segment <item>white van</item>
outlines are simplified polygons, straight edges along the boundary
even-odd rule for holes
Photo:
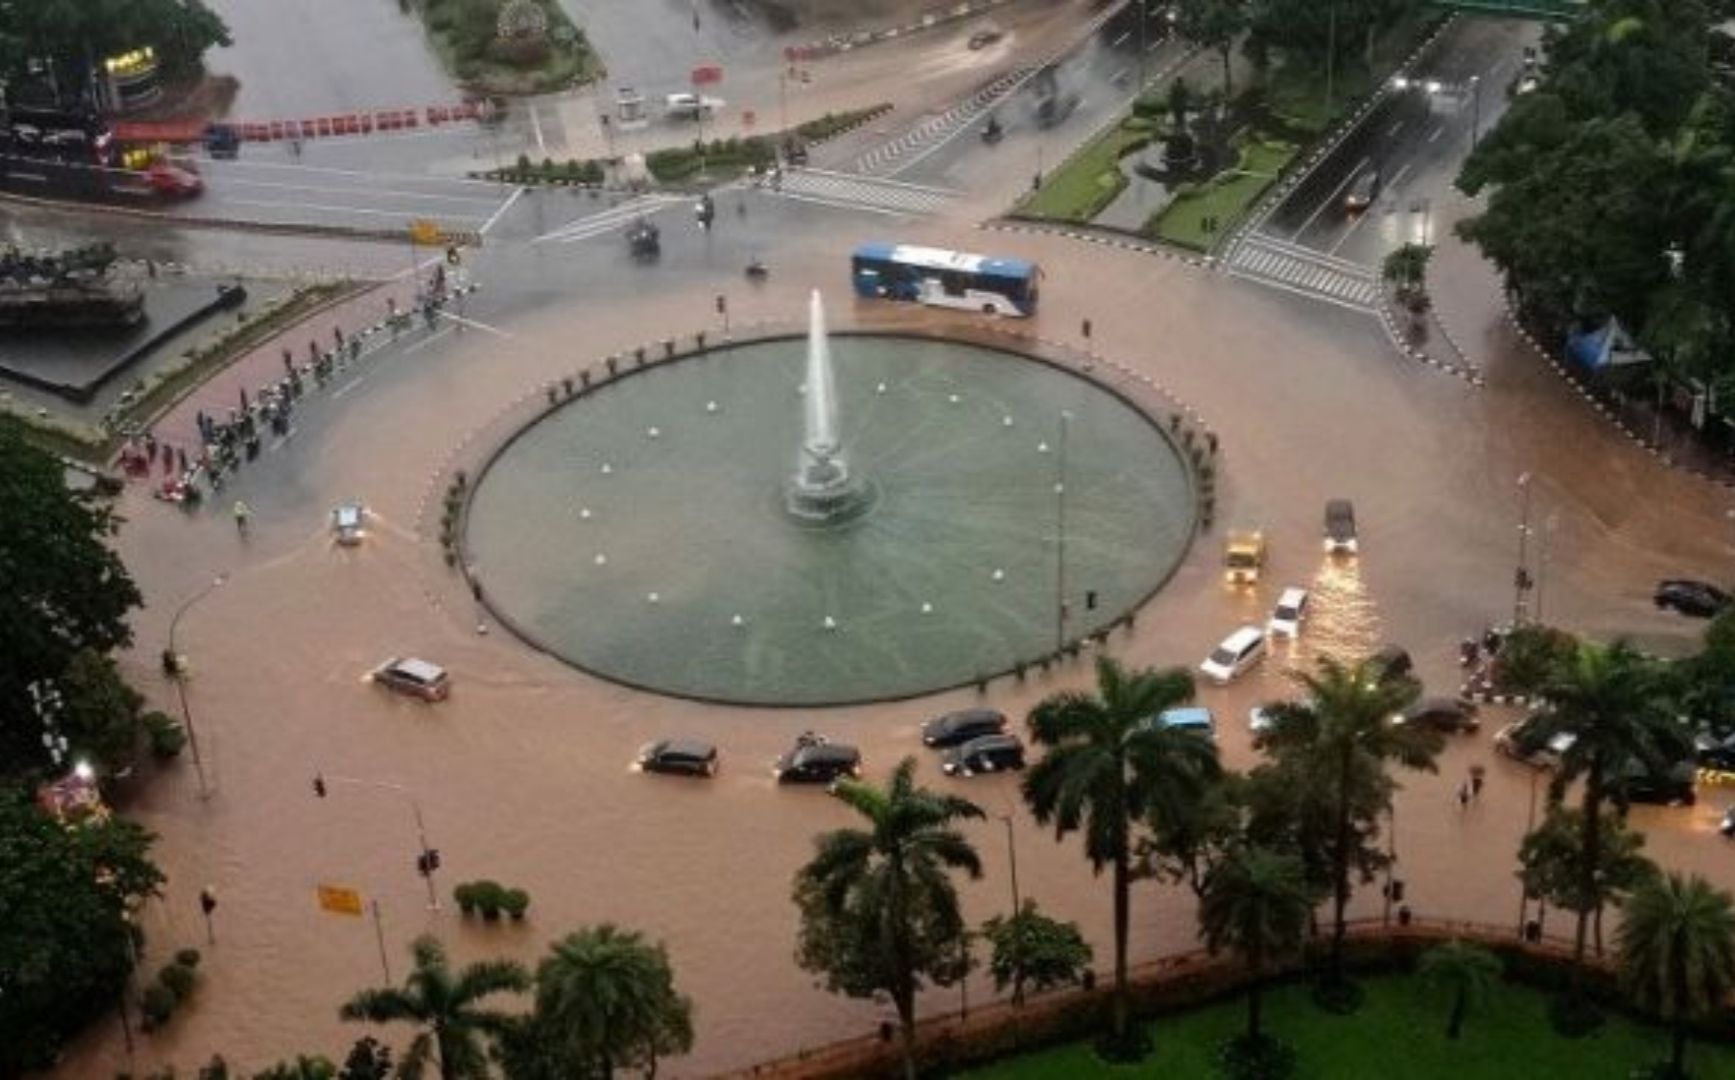
[[[1225,639],[1200,665],[1201,673],[1214,682],[1224,686],[1234,680],[1261,660],[1266,652],[1266,632],[1258,626],[1248,625],[1238,629]]]

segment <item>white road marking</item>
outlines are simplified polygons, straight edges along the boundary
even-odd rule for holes
[[[1125,31],[1111,42],[1111,48],[1118,48],[1131,37],[1131,31]]]
[[[441,316],[464,327],[469,327],[481,330],[509,340],[516,340],[516,335],[494,326],[461,316],[450,312],[442,311]],[[441,333],[446,333],[445,329]]]
[[[453,332],[453,327],[442,327],[418,341],[406,347],[401,355],[410,355],[446,336]]]
[[[1327,207],[1336,203],[1340,193],[1352,183],[1365,167],[1370,164],[1370,158],[1364,157],[1352,169],[1340,183],[1291,236],[1290,240],[1295,240],[1307,230]]]
[[[479,229],[478,233],[484,236],[527,190],[524,186],[518,186],[512,193],[495,211]]]
[[[780,196],[793,201],[798,201],[840,209],[864,211],[889,216],[909,217],[913,213],[908,211],[870,205],[816,197],[808,195],[784,191]]]
[[[1388,138],[1396,135],[1401,130],[1404,125],[1405,121],[1400,119],[1389,128],[1387,132]]]
[[[283,436],[273,442],[269,449],[274,452],[280,449],[296,434],[298,429],[292,425]]]
[[[244,199],[230,199],[226,202],[234,205],[251,206],[284,209],[299,209],[342,214],[358,214],[407,220],[414,216],[411,212],[399,210],[376,210],[354,207]],[[481,221],[479,217],[472,215],[451,215],[457,220],[473,222]]]
[[[447,195],[390,189],[353,187],[334,187],[270,181],[229,178],[225,183],[235,186],[284,189],[312,193],[359,194],[370,196],[385,196],[407,200],[438,201],[483,204],[492,204],[493,199],[485,196]]]
[[[1444,132],[1444,125],[1435,128],[1433,132],[1428,137],[1426,141],[1431,144],[1437,140]]]
[[[539,150],[546,156],[546,146],[542,129],[534,102],[531,102],[528,111],[534,136]]]

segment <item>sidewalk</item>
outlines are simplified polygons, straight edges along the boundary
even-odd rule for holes
[[[1499,272],[1476,248],[1455,236],[1457,222],[1477,212],[1477,203],[1458,193],[1437,206],[1436,248],[1427,270],[1429,296],[1433,298],[1433,326],[1424,347],[1432,355],[1458,354],[1487,381],[1510,380],[1516,364],[1551,374],[1629,439],[1668,465],[1725,487],[1735,488],[1735,440],[1719,448],[1693,427],[1682,411],[1665,407],[1659,419],[1656,398],[1634,399],[1598,386],[1565,358],[1564,343],[1544,343],[1518,322]]]
[[[189,460],[198,459],[202,445],[195,416],[201,411],[220,422],[240,408],[243,390],[251,403],[258,400],[262,389],[285,378],[283,351],[288,348],[297,368],[309,363],[311,343],[324,352],[336,345],[335,329],[341,329],[346,341],[363,335],[387,316],[389,298],[400,312],[413,311],[415,283],[408,279],[383,284],[341,301],[294,324],[254,348],[206,380],[161,414],[149,429],[158,442],[186,452]]]

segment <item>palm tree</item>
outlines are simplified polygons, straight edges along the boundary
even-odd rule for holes
[[[1459,1038],[1470,1007],[1487,997],[1494,983],[1502,976],[1502,966],[1498,957],[1486,948],[1456,939],[1431,949],[1420,958],[1418,969],[1423,979],[1449,992],[1453,998],[1446,1034],[1449,1041]]]
[[[1096,873],[1112,866],[1115,965],[1111,1039],[1103,1048],[1115,1056],[1134,1056],[1139,1048],[1129,1026],[1127,952],[1133,828],[1160,800],[1196,798],[1221,771],[1214,743],[1196,734],[1154,722],[1159,713],[1193,698],[1192,676],[1184,669],[1126,671],[1116,660],[1098,656],[1096,695],[1071,690],[1050,696],[1032,709],[1028,721],[1033,741],[1048,750],[1023,779],[1023,794],[1039,823],[1055,825],[1057,839],[1082,828],[1085,838],[1085,853]]]
[[[1263,1039],[1260,1022],[1265,961],[1297,949],[1304,935],[1312,902],[1299,856],[1250,845],[1235,850],[1209,873],[1199,911],[1201,933],[1212,953],[1227,947],[1242,955],[1250,972],[1247,1044],[1259,1044]]]
[[[1735,982],[1735,908],[1730,893],[1714,888],[1698,874],[1686,879],[1672,872],[1665,878],[1655,878],[1635,892],[1628,902],[1618,936],[1622,982],[1637,1004],[1658,1014],[1674,1029],[1669,1077],[1678,1080],[1686,1078],[1684,1059],[1689,1020],[1717,1009]]]
[[[403,988],[363,989],[339,1009],[341,1019],[378,1023],[405,1021],[426,1029],[415,1036],[399,1067],[400,1074],[412,1080],[420,1077],[431,1055],[435,1060],[442,1080],[478,1080],[487,1076],[487,1064],[480,1037],[497,1038],[510,1022],[509,1015],[477,1006],[480,1000],[498,992],[522,992],[530,986],[529,975],[522,966],[512,961],[492,960],[475,963],[454,974],[449,968],[444,947],[432,936],[423,935],[412,943],[414,967]]]
[[[1389,807],[1393,784],[1386,771],[1392,761],[1409,768],[1431,771],[1443,741],[1438,731],[1421,725],[1396,724],[1391,721],[1420,691],[1413,679],[1385,677],[1369,659],[1348,667],[1330,656],[1320,658],[1317,672],[1296,675],[1306,692],[1306,701],[1274,706],[1266,746],[1297,787],[1297,797],[1314,805],[1323,824],[1319,838],[1328,868],[1334,907],[1327,987],[1344,987],[1343,947],[1346,931],[1345,909],[1351,894],[1351,865],[1358,862],[1380,814]]]
[[[566,1075],[611,1075],[617,1067],[645,1067],[653,1076],[659,1056],[690,1051],[693,1039],[690,1000],[675,991],[672,972],[664,946],[645,944],[642,935],[605,924],[570,934],[554,944],[536,971],[536,1025],[546,1051],[563,1063]]]
[[[1545,710],[1539,718],[1535,738],[1546,741],[1562,735],[1571,736],[1550,790],[1557,802],[1570,782],[1583,779],[1578,895],[1595,898],[1603,860],[1602,811],[1606,800],[1625,804],[1620,779],[1636,771],[1662,772],[1686,758],[1692,749],[1690,735],[1669,706],[1668,685],[1657,664],[1638,655],[1625,641],[1608,646],[1584,642],[1544,685]],[[1594,901],[1577,909],[1573,997],[1582,997],[1582,971]]]
[[[950,872],[961,869],[974,879],[982,876],[979,854],[954,826],[959,820],[984,817],[983,811],[970,801],[916,786],[914,757],[902,760],[884,789],[863,781],[843,781],[835,794],[867,822],[868,829],[842,828],[817,836],[815,857],[796,874],[796,899],[802,910],[802,939],[797,955],[804,969],[827,973],[834,987],[854,996],[889,995],[899,1014],[905,1075],[914,1078],[915,995],[924,977],[943,986],[959,978],[959,945],[964,926]]]

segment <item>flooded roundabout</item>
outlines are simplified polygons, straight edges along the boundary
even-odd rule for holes
[[[818,293],[813,294],[808,335],[721,346],[678,361],[633,371],[553,408],[511,437],[482,471],[466,514],[466,559],[495,616],[532,644],[582,669],[624,684],[682,697],[755,705],[844,704],[914,696],[1014,671],[1113,624],[1156,592],[1184,557],[1196,525],[1195,482],[1186,459],[1161,426],[1116,393],[1067,370],[1004,350],[937,339],[868,334],[827,337]]]

